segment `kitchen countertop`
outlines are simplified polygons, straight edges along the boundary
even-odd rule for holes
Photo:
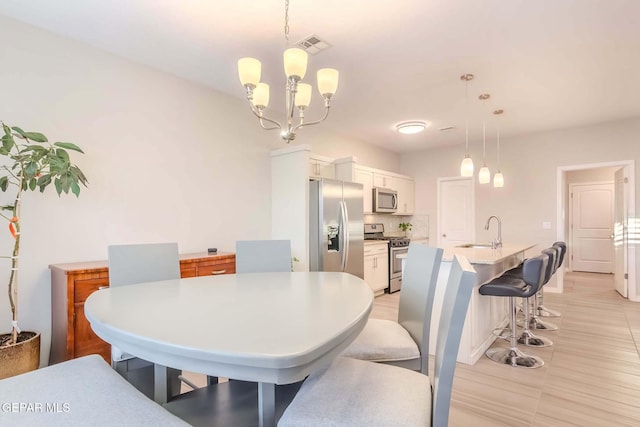
[[[382,244],[386,245],[389,243],[385,240],[364,240],[364,244],[365,246],[378,244]]]
[[[501,248],[496,249],[486,248],[471,248],[451,247],[445,248],[443,256],[443,261],[452,261],[455,254],[463,255],[473,264],[496,264],[511,256],[519,254],[535,246],[535,244],[504,244]]]

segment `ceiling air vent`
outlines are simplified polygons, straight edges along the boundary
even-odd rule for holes
[[[297,43],[297,46],[305,50],[310,54],[314,55],[325,49],[329,48],[331,46],[326,42],[322,40],[316,35],[311,35]]]
[[[453,126],[448,126],[444,127],[438,128],[439,131],[447,131],[455,129],[455,127]]]

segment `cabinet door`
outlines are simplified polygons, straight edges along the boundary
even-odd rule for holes
[[[322,178],[335,179],[335,170],[334,165],[332,162],[311,158],[309,161],[309,177],[318,179]]]
[[[398,209],[396,214],[401,215],[410,215],[414,213],[415,197],[414,184],[414,180],[397,177],[393,179],[395,183],[393,187],[397,190],[398,196]]]
[[[389,285],[389,277],[388,275],[389,271],[389,267],[388,258],[387,254],[380,254],[376,256],[376,265],[374,283],[374,291],[378,291],[386,289]]]
[[[373,190],[373,172],[357,168],[354,168],[354,181],[363,185],[363,211],[365,214],[369,214],[373,212],[372,190]]]
[[[369,256],[364,256],[364,280],[371,288],[375,292],[376,269],[375,266],[376,260],[376,256],[373,255]]]
[[[393,177],[389,175],[381,174],[383,173],[374,172],[373,175],[373,185],[374,187],[378,187],[390,189],[395,189],[393,179]]]

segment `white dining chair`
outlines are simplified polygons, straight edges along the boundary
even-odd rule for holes
[[[112,245],[108,246],[109,287],[113,287],[130,285],[137,283],[176,279],[180,279],[180,269],[178,247],[177,243],[154,243],[152,244],[138,244]],[[142,368],[153,365],[152,363],[136,357],[123,351],[116,346],[112,346],[112,367],[125,378],[137,382],[131,378],[130,372]],[[179,370],[169,368],[162,374],[167,376],[167,388],[161,390],[157,388],[159,384],[154,386],[155,400],[162,403],[172,396],[179,394],[180,387]],[[154,366],[154,376],[165,367]]]
[[[443,253],[442,249],[420,244],[410,244],[403,272],[402,289],[400,294],[398,322],[381,319],[369,319],[364,329],[356,339],[341,355],[347,357],[389,364],[428,373],[431,315],[436,285]]]
[[[236,241],[236,273],[241,274],[246,273],[269,272],[288,272],[292,271],[292,267],[291,244],[290,240],[249,240],[245,241]]]
[[[433,380],[425,374],[402,368],[339,356],[326,368],[311,374],[305,381],[295,397],[278,422],[278,427],[309,426],[422,426],[446,427],[448,422],[452,387],[458,350],[471,293],[476,281],[476,274],[466,258],[456,255],[453,261],[445,291],[438,329]]]

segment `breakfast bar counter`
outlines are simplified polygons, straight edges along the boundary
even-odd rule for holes
[[[464,255],[473,266],[477,273],[477,282],[473,291],[466,318],[457,361],[463,363],[472,365],[476,363],[497,337],[492,333],[494,329],[506,325],[508,314],[507,299],[480,295],[478,290],[481,285],[500,275],[505,271],[518,265],[525,257],[525,252],[535,246],[534,244],[505,244],[502,248],[493,249],[488,245],[465,245],[473,247],[453,247],[445,248],[436,288],[430,333],[432,337],[437,337],[438,323],[445,289],[454,255]],[[430,353],[434,355],[436,339],[431,339]]]

